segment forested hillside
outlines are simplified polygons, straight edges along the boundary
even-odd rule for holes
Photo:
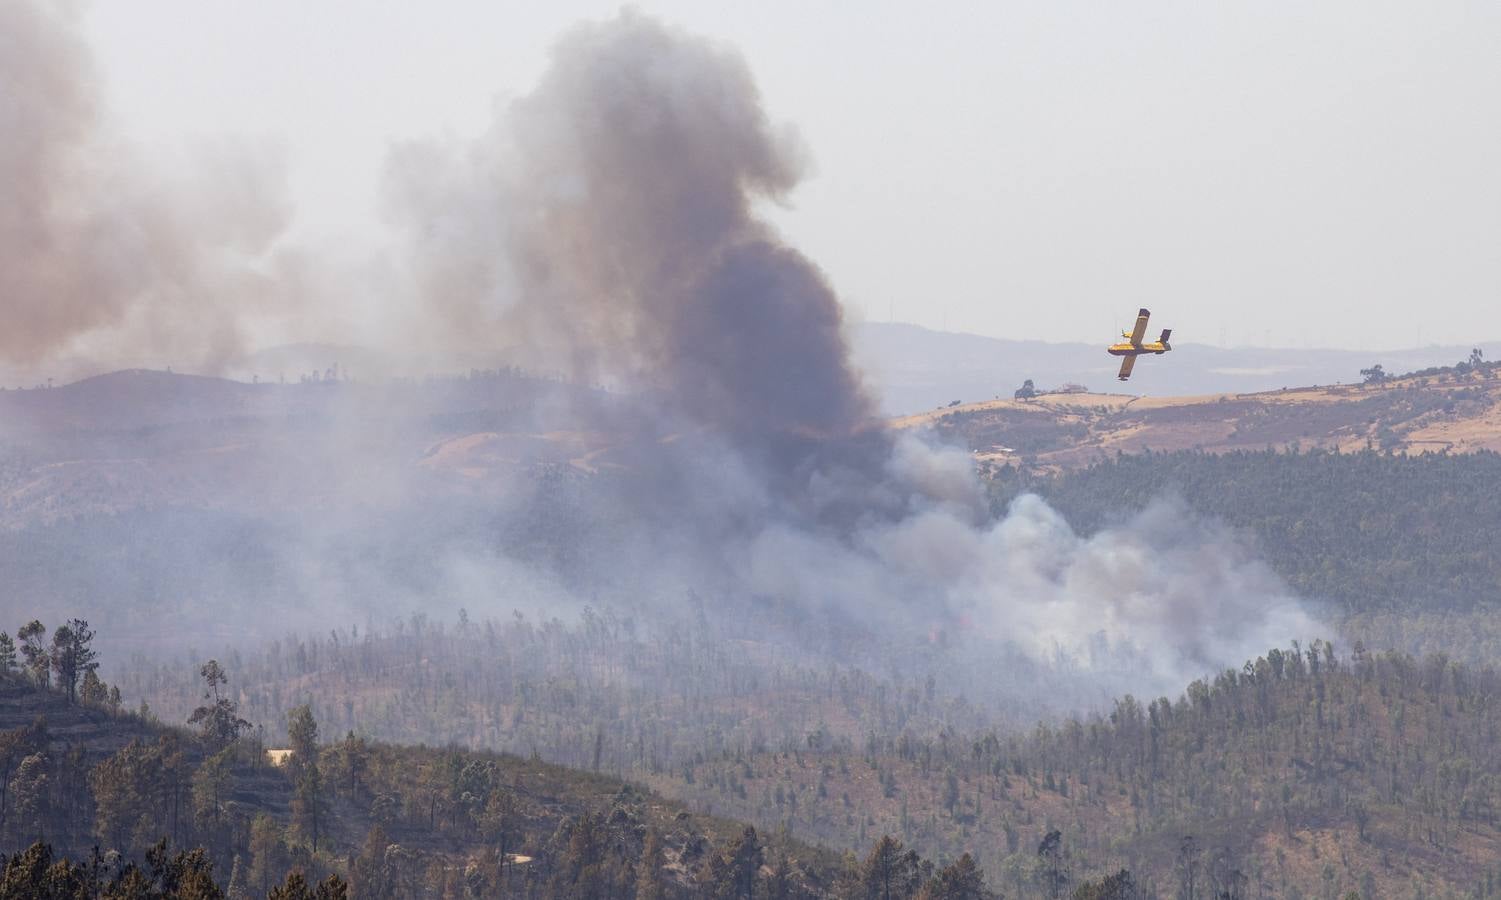
[[[1346,658],[1321,645],[1272,651],[1243,667],[1194,684],[1178,700],[1119,698],[1109,713],[1040,726],[1028,735],[958,732],[874,734],[853,749],[810,734],[802,746],[782,753],[730,754],[649,782],[701,804],[840,845],[890,830],[927,853],[973,852],[1007,897],[1047,897],[1127,867],[1156,896],[1395,897],[1492,896],[1501,877],[1501,759],[1494,750],[1501,733],[1501,676],[1496,670],[1358,649]]]
[[[1263,557],[1304,597],[1331,601],[1350,614],[1389,611],[1418,615],[1439,610],[1465,610],[1501,604],[1501,556],[1495,553],[1497,533],[1501,533],[1501,453],[1405,455],[1369,451],[1343,454],[1323,451],[1279,452],[1269,451],[1216,454],[1190,451],[1120,455],[1080,470],[1042,475],[1009,465],[992,468],[990,482],[995,505],[1002,508],[1021,492],[1038,492],[1063,513],[1074,527],[1086,533],[1123,520],[1155,500],[1178,497],[1193,509],[1243,530]]]
[[[1432,368],[1399,376],[1388,376],[1379,365],[1365,372],[1365,383],[1289,387],[1257,393],[1228,393],[1194,397],[1066,392],[1044,393],[1028,387],[994,400],[949,406],[895,420],[898,428],[931,429],[946,441],[967,447],[983,460],[1010,461],[1067,469],[1082,467],[1122,452],[1201,450],[1217,453],[1314,447],[1351,453],[1368,447],[1405,453],[1501,451],[1501,366],[1472,357],[1448,368]]]
[[[285,709],[304,702],[334,731],[354,729],[397,742],[455,743],[541,756],[562,764],[626,775],[674,770],[721,752],[750,753],[801,746],[807,734],[821,730],[831,739],[856,744],[866,733],[933,732],[946,727],[975,730],[1001,723],[1024,726],[1051,712],[1056,697],[1037,696],[1023,704],[1022,694],[1044,692],[1055,674],[1038,666],[1027,680],[1024,660],[1017,660],[1009,703],[966,697],[965,651],[915,634],[908,646],[889,647],[883,668],[810,661],[794,647],[743,638],[741,630],[703,616],[641,621],[609,610],[586,610],[578,624],[525,618],[447,623],[418,615],[385,627],[340,629],[326,635],[290,636],[263,648],[232,651],[228,658],[237,678],[235,695],[247,717],[268,723],[273,735]],[[182,719],[198,704],[200,691],[190,663],[139,657],[112,667],[126,695],[147,698],[162,715]]]
[[[604,898],[868,896],[878,883],[900,883],[903,895],[960,900],[985,897],[983,875],[968,856],[935,865],[891,840],[876,840],[863,860],[800,843],[787,828],[764,830],[701,814],[615,778],[515,755],[385,743],[348,731],[342,738],[322,732],[309,706],[293,706],[274,729],[287,737],[268,747],[264,724],[243,719],[230,674],[214,660],[199,667],[201,697],[183,727],[164,724],[146,705],[127,711],[119,690],[97,679],[98,656],[88,624],[74,619],[51,632],[35,621],[18,630],[19,641],[0,632],[0,846],[19,850],[4,860],[0,898],[193,897],[312,899],[360,898],[473,897]]]
[[[888,833],[940,861],[970,852],[997,888],[1012,897],[1052,897],[1049,878],[1066,878],[1071,890],[1126,868],[1138,886],[1162,896],[1178,893],[1184,876],[1203,877],[1204,895],[1261,896],[1403,896],[1453,891],[1483,896],[1501,853],[1501,759],[1491,749],[1501,734],[1501,675],[1491,668],[1356,648],[1343,655],[1327,642],[1272,651],[1240,668],[1191,684],[1180,698],[1118,698],[1100,713],[1022,728],[936,684],[898,683],[848,667],[820,673],[751,663],[756,647],[739,657],[689,629],[675,646],[690,668],[664,667],[663,646],[598,613],[578,630],[550,622],[526,639],[512,626],[472,623],[454,629],[428,623],[422,633],[288,642],[270,655],[240,658],[234,665],[254,674],[237,694],[253,710],[312,701],[320,721],[375,733],[444,735],[472,746],[533,747],[543,756],[641,781],[699,812],[750,820],[765,833],[793,834],[838,848],[861,849]],[[121,683],[166,706],[190,702],[183,679],[162,666],[125,672]],[[552,657],[553,666],[527,678],[533,654]],[[1054,830],[1053,857],[1037,852]]]

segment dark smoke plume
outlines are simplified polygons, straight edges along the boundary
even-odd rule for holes
[[[394,161],[394,207],[424,243],[419,275],[425,299],[440,307],[453,331],[468,331],[498,303],[504,308],[503,321],[525,344],[516,348],[540,366],[565,367],[577,377],[661,393],[682,416],[740,438],[769,435],[846,436],[872,416],[872,405],[848,362],[840,305],[815,265],[780,241],[753,213],[756,201],[780,199],[800,178],[796,147],[770,127],[748,68],[738,55],[628,12],[614,21],[578,27],[557,46],[549,72],[534,93],[505,110],[486,139],[460,155],[432,145],[407,147]]]
[[[632,13],[570,31],[536,91],[500,110],[487,133],[472,142],[406,144],[390,160],[388,208],[410,251],[379,271],[411,273],[405,298],[377,297],[371,318],[407,299],[406,318],[389,323],[403,350],[495,352],[535,373],[565,372],[583,385],[473,401],[434,418],[432,406],[392,404],[399,391],[307,415],[255,418],[243,446],[274,448],[260,480],[233,469],[255,522],[268,495],[300,498],[253,535],[264,557],[247,556],[239,538],[165,568],[203,577],[190,593],[259,613],[267,571],[302,614],[389,604],[563,608],[598,601],[642,608],[705,596],[746,635],[820,658],[864,658],[900,667],[890,649],[968,642],[958,670],[992,693],[1016,689],[1001,660],[1023,656],[1043,669],[1061,658],[1117,690],[1143,683],[1168,687],[1317,627],[1265,568],[1236,554],[1233,538],[1200,527],[1178,509],[1151,509],[1120,531],[1082,537],[1034,497],[994,520],[968,453],[884,430],[848,357],[840,306],[820,272],[757,217],[757,204],[780,201],[800,179],[798,145],[769,122],[746,65],[737,54]],[[7,318],[0,354],[33,360],[64,352],[186,352],[210,362],[235,355],[254,317],[286,298],[274,242],[287,217],[260,164],[232,154],[203,177],[158,176],[102,134],[89,61],[71,18],[26,0],[0,0],[0,295]],[[521,472],[465,504],[433,490],[416,463],[453,439],[520,443],[562,432],[604,434],[597,473],[579,477],[571,459],[557,485],[531,485]],[[253,558],[255,572],[209,563]],[[499,420],[472,413],[504,407]]]
[[[242,318],[275,305],[279,292],[269,247],[288,223],[289,209],[280,190],[278,166],[266,153],[234,147],[215,148],[189,161],[153,167],[106,133],[92,56],[81,38],[74,4],[7,0],[0,2],[0,311],[0,362],[39,363],[67,354],[87,355],[94,364],[177,363],[212,369],[241,353],[246,343]]]
[[[1233,555],[1233,543],[1203,528],[1160,529],[1186,514],[1157,512],[1137,523],[1152,532],[1079,538],[1035,497],[998,522],[987,521],[984,493],[966,453],[891,434],[871,422],[872,406],[847,357],[839,304],[817,269],[756,217],[756,203],[781,199],[799,180],[797,147],[770,126],[745,63],[732,52],[628,12],[613,20],[579,27],[562,40],[537,91],[501,110],[487,134],[469,145],[412,144],[391,161],[391,211],[410,236],[419,310],[436,316],[446,336],[504,334],[510,350],[534,366],[561,368],[584,380],[625,385],[640,401],[633,412],[674,439],[651,441],[611,501],[647,525],[635,536],[638,566],[710,589],[730,604],[767,597],[825,617],[797,640],[842,633],[832,622],[856,622],[881,645],[911,640],[934,624],[1041,659],[1065,657],[1091,670],[1135,673],[1159,686],[1250,655],[1313,623],[1262,567]],[[1147,668],[1137,655],[1164,642],[1174,648]],[[620,571],[597,572],[600,584],[619,584]],[[1176,579],[1171,593],[1144,571]],[[1184,613],[1202,608],[1215,624]]]

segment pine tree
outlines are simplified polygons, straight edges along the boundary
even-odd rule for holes
[[[316,760],[304,764],[296,778],[292,807],[293,818],[299,832],[308,837],[313,851],[317,851],[320,837],[328,812],[327,799],[324,792],[323,780],[319,764]]]
[[[236,853],[233,858],[231,874],[226,893],[228,900],[250,900],[250,894],[246,887],[241,855]]]
[[[904,848],[902,842],[889,835],[883,835],[861,865],[860,880],[864,895],[872,900],[891,900],[911,896],[921,877],[918,854]]]
[[[776,863],[766,883],[766,900],[790,900],[794,895],[795,885],[792,868],[789,859],[784,852],[777,855]]]
[[[960,790],[957,775],[950,766],[945,772],[944,785],[941,800],[943,807],[952,818],[960,799]]]
[[[765,856],[755,829],[747,826],[740,835],[729,846],[726,861],[725,874],[726,882],[719,891],[719,896],[736,900],[753,900],[760,869]]]
[[[1122,869],[1097,881],[1086,882],[1080,885],[1073,895],[1076,900],[1144,900],[1148,895],[1136,882],[1128,870]]]
[[[273,888],[267,893],[267,900],[316,900],[312,889],[307,885],[306,878],[300,870],[294,870],[288,873],[283,884]]]
[[[58,627],[53,635],[50,662],[53,671],[57,673],[59,685],[66,691],[70,703],[76,702],[76,691],[79,681],[86,673],[91,674],[98,668],[97,652],[90,647],[94,634],[84,619],[74,619]]]
[[[94,706],[108,706],[110,696],[110,689],[97,675],[96,671],[90,670],[84,674],[79,690],[79,696],[83,703]]]
[[[50,787],[47,757],[40,753],[33,753],[22,759],[10,786],[15,799],[15,814],[20,834],[42,841],[50,811]]]
[[[358,799],[368,794],[366,782],[370,754],[369,745],[365,738],[356,735],[351,729],[340,746],[340,760],[342,767],[342,776],[340,780],[347,796],[352,799]]]
[[[52,847],[39,841],[6,860],[3,873],[0,877],[0,897],[10,899],[86,896],[85,887],[72,868],[62,863],[54,864]]]
[[[1062,841],[1061,831],[1054,830],[1047,833],[1039,844],[1037,851],[1044,892],[1048,897],[1055,899],[1062,896],[1069,880],[1066,867],[1066,856]]]
[[[36,683],[43,686],[49,686],[51,663],[43,640],[47,629],[36,619],[19,629],[17,637],[21,640],[21,650],[26,662],[26,666]]]
[[[288,773],[294,784],[293,817],[299,832],[308,837],[313,848],[316,852],[327,811],[327,802],[317,740],[317,725],[309,705],[303,704],[290,711],[288,718],[288,732],[291,754],[287,763]]]
[[[212,833],[220,827],[225,800],[230,791],[232,775],[232,749],[227,749],[204,759],[194,774],[192,781],[192,792],[194,816],[199,827]]]
[[[188,724],[200,726],[202,739],[211,752],[217,752],[234,743],[242,733],[250,728],[250,723],[238,716],[238,704],[220,693],[220,687],[227,682],[227,675],[216,660],[209,660],[199,671],[208,686],[203,697],[211,703],[196,708],[189,717]]]
[[[351,884],[357,897],[384,900],[395,895],[394,879],[386,864],[389,849],[393,846],[379,824],[374,824],[367,834],[364,846],[360,853],[352,859],[350,867]]]
[[[985,900],[989,895],[984,883],[983,874],[969,853],[964,853],[959,859],[942,869],[938,874],[924,889],[920,896],[925,900]]]
[[[265,896],[272,888],[275,880],[285,868],[286,847],[283,842],[281,829],[273,819],[262,812],[252,821],[249,847],[251,862],[248,883],[257,896]]]
[[[316,721],[308,704],[303,704],[292,709],[288,714],[288,731],[289,745],[292,752],[288,764],[295,781],[303,767],[316,763],[318,759],[318,731]]]
[[[637,868],[636,900],[664,900],[666,889],[663,878],[663,869],[666,862],[659,832],[653,827],[646,832],[640,864]]]

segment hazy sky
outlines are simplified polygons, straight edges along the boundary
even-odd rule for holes
[[[635,8],[740,48],[759,80],[771,117],[797,128],[815,164],[810,177],[773,217],[794,242],[821,264],[855,315],[1000,336],[1105,342],[1144,303],[1184,342],[1378,348],[1501,338],[1501,5],[1494,2],[1116,3],[1061,0],[936,5],[877,1],[856,4],[649,2]],[[279,144],[291,170],[301,238],[367,241],[378,218],[379,174],[390,141],[435,135],[473,136],[489,122],[491,105],[530,90],[557,35],[575,21],[612,15],[620,5],[607,2],[471,2],[100,0],[86,15],[114,124],[139,143],[164,147],[231,134]]]

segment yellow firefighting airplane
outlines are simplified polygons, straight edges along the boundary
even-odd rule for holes
[[[1143,343],[1150,314],[1147,309],[1143,308],[1139,310],[1133,331],[1121,333],[1128,342],[1114,344],[1108,347],[1108,354],[1124,357],[1118,375],[1119,381],[1125,381],[1129,379],[1137,356],[1148,353],[1160,355],[1172,350],[1169,341],[1172,329],[1163,329],[1158,340],[1152,343]]]

